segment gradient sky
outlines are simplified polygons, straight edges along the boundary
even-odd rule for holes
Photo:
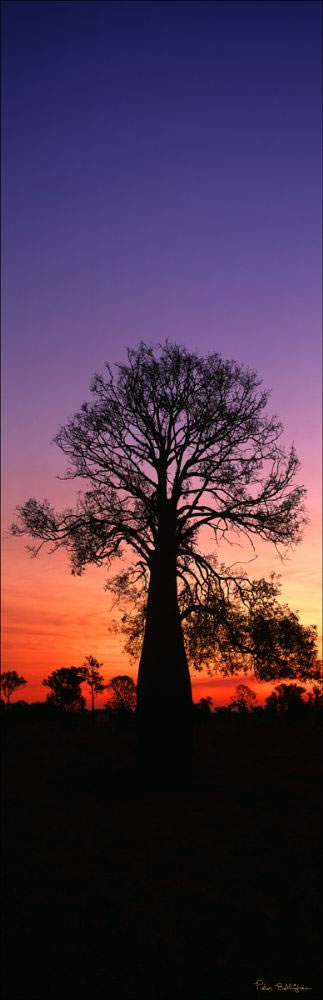
[[[262,546],[254,575],[282,571],[283,598],[300,611],[302,622],[320,624],[321,233],[321,4],[317,2],[126,2],[12,2],[3,3],[3,312],[3,527],[12,520],[15,506],[34,494],[64,507],[74,490],[54,477],[64,472],[63,456],[51,441],[57,429],[89,396],[89,378],[108,361],[125,361],[125,346],[135,346],[141,338],[155,343],[168,337],[204,354],[214,351],[254,367],[272,391],[269,410],[277,412],[284,425],[286,446],[294,440],[302,464],[300,479],[307,486],[310,520],[303,543],[282,567],[269,546]],[[31,562],[21,540],[4,541],[3,667],[23,672],[29,682],[25,698],[43,698],[40,680],[56,667],[80,663],[88,652],[103,660],[105,675],[132,672],[118,637],[108,632],[110,602],[103,590],[105,572],[92,568],[81,578],[71,578],[64,553]],[[195,689],[225,703],[230,685],[219,684]]]

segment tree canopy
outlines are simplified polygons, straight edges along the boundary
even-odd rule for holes
[[[85,708],[85,700],[81,692],[81,685],[86,679],[86,669],[73,666],[68,668],[60,668],[54,671],[42,682],[44,686],[49,688],[51,692],[47,697],[47,702],[66,711],[76,711]]]
[[[85,657],[83,668],[83,676],[90,690],[92,712],[94,713],[95,695],[103,692],[107,686],[103,675],[98,670],[104,665],[98,661],[94,656],[90,655]]]
[[[136,691],[136,686],[132,678],[127,675],[119,675],[112,678],[107,687],[111,692],[112,697],[106,704],[107,709],[111,709],[120,712],[135,712],[137,698]]]
[[[282,712],[290,711],[291,712],[299,710],[304,707],[303,695],[306,693],[306,689],[299,685],[292,683],[288,684],[280,683],[274,690],[271,695],[267,697],[266,702],[267,709]],[[308,702],[311,703],[311,698]]]
[[[10,671],[6,671],[2,673],[0,679],[1,689],[7,701],[8,705],[12,694],[22,686],[26,686],[27,682],[23,676],[19,676],[15,670]]]
[[[195,587],[195,602],[191,604],[183,587],[179,596],[180,617],[182,622],[186,652],[190,665],[197,671],[206,670],[210,675],[216,671],[225,675],[253,671],[256,679],[263,681],[281,678],[318,679],[320,675],[320,666],[317,653],[317,626],[305,626],[300,621],[298,612],[292,612],[288,605],[279,603],[280,587],[279,578],[272,574],[269,580],[253,580],[242,574],[239,578],[229,574],[231,569],[221,566],[217,578]],[[117,602],[121,608],[121,617],[110,622],[110,630],[122,633],[124,640],[124,649],[135,663],[139,659],[144,634],[147,609],[147,587],[135,590],[129,582],[129,570],[107,582],[106,588],[116,595]]]
[[[257,699],[255,694],[248,686],[243,684],[239,684],[236,688],[236,692],[234,696],[230,699],[231,703],[231,708],[236,709],[240,712],[250,711],[249,710],[255,707]]]
[[[158,535],[160,506],[163,500],[176,506],[177,567],[178,575],[189,590],[197,577],[200,582],[217,574],[215,568],[196,549],[198,529],[206,524],[211,527],[216,544],[230,531],[245,535],[251,542],[254,535],[284,547],[299,542],[304,522],[304,488],[293,483],[299,464],[294,447],[287,453],[280,442],[283,427],[277,418],[264,415],[268,396],[255,372],[213,354],[203,359],[178,345],[167,342],[157,350],[142,343],[138,349],[128,350],[128,365],[117,365],[117,375],[106,363],[106,376],[96,375],[90,384],[94,402],[83,404],[79,412],[58,431],[55,441],[68,459],[67,479],[84,479],[91,486],[79,499],[75,510],[67,509],[61,514],[55,513],[46,500],[41,503],[32,498],[18,509],[20,519],[11,527],[14,534],[29,534],[43,543],[66,547],[70,553],[73,572],[80,573],[88,563],[110,561],[122,552],[124,544],[129,545],[136,555],[138,573],[149,567]]]

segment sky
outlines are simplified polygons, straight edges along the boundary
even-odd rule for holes
[[[108,628],[116,612],[103,588],[107,572],[92,567],[82,578],[72,577],[64,553],[30,559],[23,541],[6,537],[16,506],[32,495],[62,507],[74,496],[72,486],[56,479],[64,473],[64,459],[52,440],[58,428],[89,396],[89,380],[106,362],[125,362],[127,349],[142,340],[154,343],[170,338],[203,355],[214,351],[256,369],[271,393],[268,409],[282,419],[286,447],[294,440],[301,463],[299,479],[307,488],[310,520],[302,542],[282,567],[270,546],[260,546],[255,574],[282,573],[282,596],[307,624],[316,624],[321,633],[321,159],[321,3],[307,2],[138,2],[14,2],[2,4],[2,230],[3,530],[3,669],[16,669],[28,679],[27,701],[45,697],[40,680],[59,666],[78,665],[88,653],[103,661],[105,677],[136,671],[122,651],[122,639]],[[198,674],[194,697],[210,693],[216,703],[225,703],[237,681],[209,681]]]

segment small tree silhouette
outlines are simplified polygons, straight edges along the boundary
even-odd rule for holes
[[[235,696],[230,699],[231,704],[231,708],[236,708],[240,712],[244,712],[248,711],[254,707],[257,699],[255,694],[248,686],[243,684],[239,684],[236,688],[236,692]]]
[[[272,693],[266,700],[266,707],[270,710],[274,710],[281,712],[292,711],[290,712],[298,711],[304,707],[303,695],[306,691],[305,687],[295,684],[283,684],[278,685]]]
[[[207,697],[202,697],[195,706],[200,716],[207,717],[211,714],[211,706],[213,702],[213,698],[209,696]]]
[[[136,686],[132,678],[126,675],[120,675],[113,678],[107,686],[112,692],[112,697],[111,701],[107,702],[107,708],[111,708],[120,712],[135,712],[137,701]]]
[[[23,676],[19,676],[16,671],[7,671],[2,674],[0,680],[1,685],[1,689],[5,697],[8,705],[10,700],[11,695],[20,687],[24,686],[28,683]]]
[[[316,709],[323,707],[323,696],[321,688],[317,686],[313,686],[313,690],[308,693],[308,705]]]
[[[107,686],[102,675],[99,672],[99,668],[104,665],[91,655],[85,656],[84,667],[86,674],[85,679],[90,689],[91,699],[91,710],[94,712],[95,695],[103,692],[103,691]]]
[[[84,667],[73,667],[66,668],[61,668],[54,671],[45,679],[42,682],[44,686],[50,688],[52,693],[47,696],[47,702],[67,711],[82,710],[85,706],[85,700],[81,692],[81,684],[86,679]]]

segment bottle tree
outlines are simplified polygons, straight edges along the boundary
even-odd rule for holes
[[[257,537],[283,550],[300,541],[304,519],[304,488],[294,483],[299,464],[293,445],[287,453],[281,444],[282,426],[277,417],[266,414],[268,395],[256,373],[215,353],[203,358],[179,345],[167,342],[155,348],[143,343],[128,352],[127,362],[112,369],[108,363],[104,375],[96,375],[91,382],[92,397],[57,433],[55,441],[68,460],[67,477],[82,479],[87,486],[74,507],[58,513],[48,503],[31,498],[20,508],[12,532],[17,535],[28,534],[38,541],[35,552],[48,542],[52,551],[62,546],[69,551],[73,573],[82,573],[88,563],[109,565],[127,549],[135,556],[133,566],[118,578],[118,587],[129,590],[142,582],[146,593],[145,624],[137,686],[139,731],[144,759],[172,766],[188,758],[192,723],[191,683],[183,634],[182,615],[187,619],[199,593],[216,598],[219,619],[224,620],[230,586],[240,596],[253,588],[244,574],[233,567],[227,572],[197,547],[201,527],[209,527],[216,549],[223,537],[237,535],[254,543]]]

